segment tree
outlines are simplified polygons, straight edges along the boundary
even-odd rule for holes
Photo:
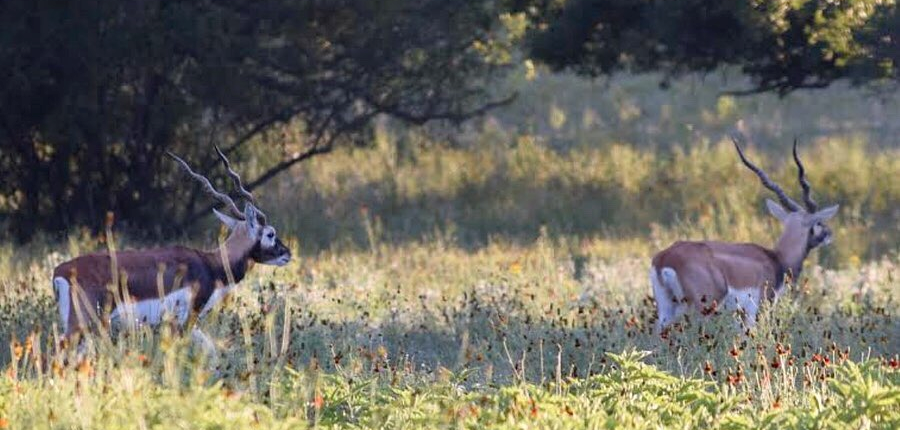
[[[307,138],[305,146],[281,159],[248,186],[256,187],[298,162],[331,150],[336,144],[362,142],[370,119],[382,113],[417,125],[432,120],[461,121],[510,100],[491,98],[490,83],[506,66],[488,60],[475,46],[490,40],[496,32],[497,5],[491,1],[455,0],[101,0],[83,4],[28,0],[8,0],[0,3],[0,68],[7,77],[0,84],[0,215],[21,240],[41,229],[57,231],[76,225],[97,225],[107,209],[146,231],[164,232],[191,222],[198,214],[195,190],[181,188],[177,168],[165,160],[164,152],[171,149],[200,162],[204,172],[215,164],[211,143],[230,138],[223,146],[227,155],[240,156],[254,136],[289,122],[303,124]]]
[[[546,0],[518,0],[513,2],[517,10],[528,11],[534,23],[528,42],[530,54],[555,69],[571,69],[578,73],[591,76],[611,74],[620,71],[638,72],[661,71],[667,78],[687,72],[708,72],[724,66],[736,66],[753,79],[754,87],[737,93],[776,91],[782,95],[797,89],[824,87],[839,79],[850,79],[857,83],[896,78],[897,42],[896,5],[885,0],[814,0],[798,1],[776,0],[679,0],[657,1],[635,0],[572,0],[561,2]]]

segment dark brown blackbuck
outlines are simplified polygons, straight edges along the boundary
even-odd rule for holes
[[[785,276],[799,277],[805,258],[814,248],[831,243],[832,233],[825,223],[838,212],[838,204],[821,210],[811,196],[811,187],[805,175],[805,169],[798,155],[796,139],[793,148],[793,157],[798,169],[798,176],[805,207],[793,200],[759,168],[749,161],[743,152],[737,139],[733,137],[734,145],[743,164],[756,174],[763,186],[775,193],[781,204],[767,198],[766,204],[770,213],[782,223],[782,232],[774,247],[770,248],[753,243],[732,243],[716,241],[679,241],[653,256],[650,277],[658,312],[657,330],[661,333],[690,310],[704,316],[721,305],[725,310],[739,311],[746,326],[751,327],[755,324],[759,307],[763,300],[775,301],[784,291]]]
[[[211,195],[225,205],[225,213],[213,209],[214,213],[230,232],[217,249],[203,250],[180,246],[96,253],[80,256],[57,266],[53,272],[53,283],[56,295],[61,327],[65,339],[98,323],[113,327],[135,328],[143,325],[156,326],[165,321],[170,321],[183,328],[188,321],[201,320],[235,288],[254,263],[282,266],[292,260],[290,251],[277,236],[275,228],[268,224],[266,215],[257,207],[253,195],[245,189],[238,174],[232,169],[226,156],[216,147],[217,153],[245,203],[243,212],[227,194],[217,191],[206,177],[194,172],[186,161],[171,153],[167,154],[174,160]],[[193,323],[192,338],[210,353],[215,351],[214,342]]]

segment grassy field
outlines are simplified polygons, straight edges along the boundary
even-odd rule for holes
[[[652,334],[654,311],[646,281],[647,259],[638,257],[601,257],[620,245],[602,240],[553,240],[543,237],[530,246],[492,244],[474,252],[438,241],[400,246],[377,245],[368,250],[324,252],[282,269],[258,267],[236,296],[220,313],[202,324],[221,342],[220,370],[215,372],[179,338],[146,332],[113,342],[97,340],[97,355],[65,365],[39,366],[53,348],[45,340],[53,335],[52,301],[45,283],[47,263],[15,271],[4,281],[2,332],[18,331],[4,359],[7,369],[0,385],[1,423],[12,428],[292,428],[303,426],[413,428],[456,427],[481,428],[590,428],[607,427],[748,428],[805,427],[896,428],[900,423],[900,341],[896,298],[898,261],[892,257],[843,271],[812,267],[775,307],[765,308],[759,326],[746,338],[733,331],[734,315],[724,315],[701,325],[689,320],[684,330],[663,340]]]
[[[763,191],[754,177],[738,164],[732,147],[717,130],[749,108],[770,115],[766,102],[709,100],[708,124],[660,146],[661,135],[621,125],[641,119],[658,106],[658,95],[620,111],[616,138],[604,140],[559,118],[520,129],[504,126],[503,114],[474,131],[474,141],[452,144],[386,126],[376,129],[372,150],[342,150],[311,162],[265,188],[262,206],[299,257],[285,268],[256,267],[221,311],[201,323],[220,345],[216,369],[184,339],[164,331],[145,331],[114,339],[96,338],[86,358],[54,346],[56,315],[48,276],[55,264],[86,251],[106,248],[109,240],[83,232],[44,238],[26,246],[0,246],[0,337],[11,342],[0,353],[0,429],[323,428],[900,428],[900,254],[900,150],[868,135],[839,132],[806,140],[802,148],[818,201],[843,205],[834,222],[835,244],[810,256],[802,276],[776,305],[764,307],[758,326],[746,336],[735,331],[735,315],[723,314],[703,322],[693,318],[665,339],[654,334],[655,310],[647,277],[650,255],[677,239],[715,238],[773,244],[778,224],[763,212]],[[783,145],[753,147],[750,154],[793,191],[795,172]],[[215,227],[205,237],[182,241],[212,248]],[[140,246],[124,231],[115,239],[120,247]],[[565,115],[585,118],[582,107],[560,106]],[[704,114],[675,105],[674,115],[696,115],[702,124]],[[669,123],[669,137],[684,130]],[[648,141],[628,142],[628,136],[644,136]]]

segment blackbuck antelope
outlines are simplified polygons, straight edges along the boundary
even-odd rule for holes
[[[764,186],[775,193],[781,204],[771,200],[766,201],[769,212],[781,222],[783,230],[773,249],[751,243],[730,243],[715,241],[679,241],[653,256],[650,278],[658,311],[657,329],[661,334],[670,325],[691,309],[704,316],[720,306],[727,310],[739,310],[746,325],[751,328],[755,323],[758,309],[762,300],[776,300],[783,291],[785,275],[797,277],[809,252],[818,246],[829,244],[833,235],[825,223],[838,212],[838,204],[821,210],[810,195],[811,189],[794,142],[793,157],[798,169],[798,179],[802,189],[805,208],[793,200],[759,168],[747,159],[737,140],[733,138],[735,147],[743,164],[756,174]]]
[[[201,319],[223,299],[246,274],[254,262],[268,265],[283,266],[291,260],[291,252],[276,235],[276,229],[268,225],[266,215],[256,207],[253,195],[245,189],[238,174],[232,169],[226,156],[216,147],[217,152],[241,196],[247,201],[242,212],[227,194],[217,191],[206,177],[194,172],[186,162],[174,154],[168,153],[190,176],[200,182],[208,193],[224,204],[228,214],[213,209],[214,213],[229,230],[229,234],[218,249],[206,251],[179,246],[84,255],[61,264],[53,271],[53,282],[64,339],[87,328],[93,322],[118,327],[155,326],[168,319],[183,327],[192,314]],[[191,336],[211,353],[215,350],[212,341],[195,325]]]

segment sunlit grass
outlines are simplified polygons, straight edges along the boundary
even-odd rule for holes
[[[723,314],[701,324],[692,318],[665,340],[652,333],[655,313],[647,284],[645,246],[627,240],[555,238],[545,234],[529,245],[498,241],[473,251],[440,240],[400,245],[376,242],[371,249],[327,251],[305,256],[283,269],[258,266],[226,307],[202,323],[220,346],[217,370],[183,338],[147,329],[112,342],[98,341],[85,358],[69,350],[54,356],[51,342],[55,317],[47,274],[53,257],[4,269],[0,333],[12,342],[2,359],[7,372],[0,383],[0,416],[10,428],[211,428],[348,427],[550,427],[563,428],[614,425],[638,428],[664,423],[678,427],[753,428],[790,425],[815,427],[822,419],[855,427],[894,428],[900,419],[896,400],[900,394],[900,342],[896,305],[897,259],[889,258],[864,264],[858,269],[831,270],[812,265],[777,305],[764,308],[758,327],[747,336],[734,331],[735,316]]]
[[[473,148],[449,148],[435,144],[405,155],[396,148],[405,137],[394,137],[385,131],[375,149],[339,151],[325,160],[312,162],[267,190],[264,199],[283,230],[299,235],[302,248],[309,251],[367,247],[374,234],[380,242],[393,243],[449,238],[461,247],[478,248],[497,238],[531,244],[543,229],[552,237],[576,237],[643,243],[642,255],[648,255],[676,238],[750,241],[771,246],[778,234],[777,222],[766,215],[763,197],[770,197],[752,173],[740,164],[728,139],[683,148],[676,145],[665,150],[639,149],[628,145],[582,146],[563,151],[552,150],[536,136],[521,136],[510,141],[487,141]],[[804,143],[801,149],[817,202],[842,205],[840,213],[831,223],[837,244],[821,253],[821,262],[829,267],[847,267],[894,252],[900,239],[900,183],[892,179],[900,176],[900,149],[873,149],[857,138],[829,138]],[[787,143],[777,157],[750,147],[750,155],[797,199],[800,191]]]
[[[780,226],[763,211],[764,192],[755,177],[739,164],[729,141],[701,140],[685,148],[674,144],[661,149],[612,141],[555,148],[540,135],[484,132],[480,145],[454,147],[379,128],[373,150],[344,149],[304,165],[265,189],[262,205],[298,258],[285,268],[256,266],[223,308],[200,323],[220,350],[212,359],[166,328],[93,339],[84,356],[55,342],[57,317],[49,276],[54,265],[81,253],[106,249],[109,244],[86,229],[70,232],[67,240],[39,238],[27,245],[0,245],[0,337],[10,345],[0,350],[0,428],[367,428],[822,428],[897,428],[900,424],[900,324],[897,313],[900,182],[900,151],[873,148],[858,138],[825,138],[803,143],[803,154],[818,201],[843,205],[833,223],[835,243],[810,255],[803,275],[776,304],[764,305],[756,329],[744,334],[736,329],[737,316],[724,313],[703,321],[692,315],[664,338],[654,333],[655,309],[647,277],[650,255],[675,240],[711,238],[772,244]],[[785,153],[752,147],[749,154],[792,191],[796,172]],[[710,122],[733,114],[728,100],[709,113]],[[117,248],[135,246],[124,233]],[[562,131],[576,121],[557,119]]]

